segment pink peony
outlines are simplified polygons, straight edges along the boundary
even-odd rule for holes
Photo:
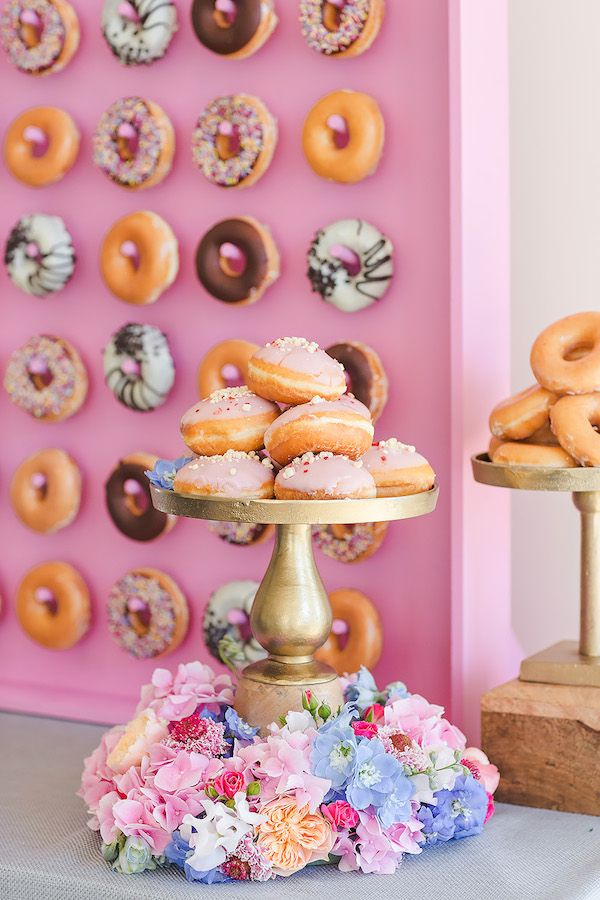
[[[482,783],[488,793],[493,795],[497,789],[500,778],[499,771],[495,765],[490,763],[489,759],[483,751],[474,747],[470,747],[463,751],[461,762],[470,770],[474,777]]]
[[[234,797],[236,793],[245,789],[245,780],[241,773],[233,771],[226,771],[215,779],[214,786],[219,795],[223,795],[230,799]]]
[[[396,700],[385,707],[384,719],[386,725],[395,726],[424,748],[446,745],[452,749],[463,750],[466,744],[466,739],[460,730],[443,718],[444,708],[430,703],[420,695],[415,694],[408,697]]]
[[[142,687],[141,700],[137,710],[152,706],[160,716],[170,721],[179,720],[191,716],[199,705],[205,706],[211,711],[218,712],[222,705],[233,705],[233,684],[228,674],[216,675],[209,667],[197,661],[187,664],[180,664],[175,675],[166,669],[158,668],[153,672],[151,684]]]
[[[359,821],[358,813],[345,801],[335,801],[321,806],[321,812],[328,820],[334,829],[338,831],[355,827]]]
[[[378,732],[378,727],[374,722],[364,721],[353,721],[351,725],[357,737],[365,737],[370,739],[376,736]]]

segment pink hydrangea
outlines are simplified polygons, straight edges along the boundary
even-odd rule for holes
[[[114,748],[125,730],[125,726],[118,726],[114,727],[104,734],[99,745],[90,756],[85,759],[80,790],[76,793],[82,797],[92,815],[89,826],[97,830],[99,826],[96,815],[101,798],[110,792],[115,790],[114,773],[107,765],[107,758]]]
[[[171,840],[171,834],[159,824],[153,814],[154,805],[150,799],[141,793],[138,799],[120,799],[115,802],[112,808],[115,828],[127,836],[137,836],[143,838],[149,845],[155,855],[160,855]],[[103,834],[103,839],[107,841]]]
[[[180,664],[174,676],[168,669],[158,668],[153,673],[151,683],[142,688],[138,711],[150,706],[156,711],[159,716],[171,722],[191,716],[199,705],[205,706],[211,711],[218,712],[221,705],[233,705],[233,682],[228,674],[215,675],[210,667],[197,661],[186,664]]]
[[[385,708],[384,719],[386,725],[395,726],[424,748],[433,747],[445,744],[452,749],[463,750],[466,745],[466,739],[462,732],[443,717],[444,708],[430,703],[420,695],[414,694],[408,697],[395,700]]]
[[[382,828],[376,816],[367,810],[359,813],[360,821],[356,828],[356,838],[350,837],[347,832],[340,835],[333,848],[332,853],[341,857],[339,867],[341,871],[361,871],[367,873],[394,874],[401,860],[403,849],[401,844],[387,834]]]
[[[403,853],[418,854],[422,852],[422,845],[425,839],[422,833],[423,823],[417,818],[416,813],[419,807],[418,803],[412,802],[413,815],[405,822],[395,824],[386,830],[386,834],[390,839],[394,843],[400,847]]]

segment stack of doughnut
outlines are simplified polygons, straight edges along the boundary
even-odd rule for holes
[[[529,361],[537,384],[498,404],[492,411],[489,422],[492,436],[488,456],[497,464],[567,468],[582,466],[600,466],[600,435],[596,429],[600,422],[600,312],[585,312],[568,316],[547,327],[534,341]]]

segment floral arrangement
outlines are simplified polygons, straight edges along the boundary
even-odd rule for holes
[[[89,826],[101,834],[103,858],[119,873],[132,874],[168,865],[178,866],[190,881],[210,883],[244,880],[262,881],[295,873],[310,864],[332,862],[342,870],[393,874],[405,854],[418,854],[437,844],[478,834],[494,811],[493,795],[500,776],[480,750],[466,747],[465,736],[443,716],[444,710],[396,682],[379,691],[368,669],[343,680],[345,705],[333,712],[308,691],[302,697],[302,710],[289,712],[263,738],[233,710],[234,687],[229,674],[216,675],[206,664],[180,664],[176,673],[156,668],[150,684],[143,687],[135,717],[127,725],[111,728],[85,763],[80,792],[91,814]]]

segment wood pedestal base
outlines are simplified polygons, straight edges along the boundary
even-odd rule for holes
[[[239,715],[252,725],[260,727],[260,734],[264,736],[268,731],[268,727],[273,721],[278,722],[280,716],[285,714],[290,710],[302,710],[302,691],[308,687],[319,701],[325,701],[334,712],[343,702],[341,685],[338,678],[325,682],[303,685],[275,684],[255,681],[242,675],[238,682],[234,706]]]
[[[482,745],[484,751],[500,770],[501,778],[496,799],[503,802],[600,816],[600,687],[532,683],[514,680],[485,693],[481,700]]]

